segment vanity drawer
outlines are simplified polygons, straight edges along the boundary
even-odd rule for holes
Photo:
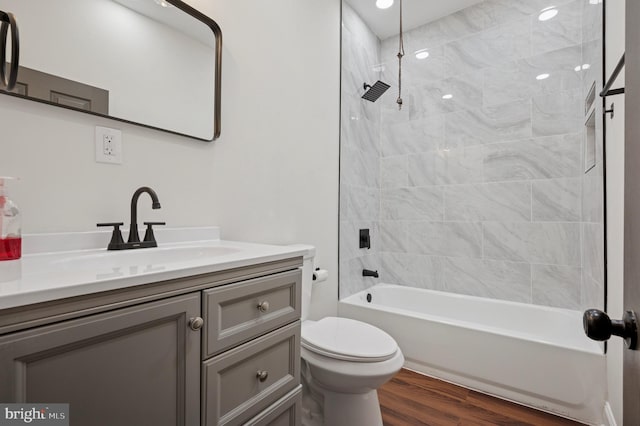
[[[203,402],[203,425],[209,426],[220,425],[237,425],[247,421],[299,386],[300,362],[300,322],[298,321],[222,354],[203,363],[203,394],[206,398]]]
[[[301,314],[301,269],[290,271],[219,287],[204,291],[203,306],[205,325],[203,336],[203,360],[239,344],[250,340],[265,333],[299,319]]]
[[[302,402],[302,387],[301,385],[263,412],[244,424],[244,426],[301,426]]]

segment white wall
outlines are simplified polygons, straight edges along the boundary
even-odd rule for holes
[[[225,239],[284,244],[298,242],[316,245],[318,252],[317,264],[330,270],[331,280],[318,286],[316,294],[320,307],[317,314],[334,314],[337,295],[337,269],[340,1],[284,0],[266,2],[241,0],[190,0],[192,5],[215,19],[221,26],[224,38],[222,104],[222,137],[214,143],[206,143],[5,96],[0,96],[0,175],[14,175],[22,178],[17,199],[23,212],[23,233],[92,230],[99,221],[128,221],[130,196],[137,187],[147,184],[156,190],[163,205],[162,210],[152,211],[144,198],[139,209],[140,219],[164,219],[171,226],[220,225]],[[95,163],[93,137],[95,124],[118,128],[123,130],[124,162],[122,166]]]
[[[608,301],[607,312],[613,318],[621,318],[623,314],[623,284],[624,202],[624,94],[608,98],[607,106],[615,102],[615,114],[613,119],[605,118],[607,130],[606,136],[607,220],[607,243]],[[625,1],[606,1],[606,74],[608,78],[625,49],[624,33],[625,29]],[[622,426],[622,372],[623,340],[618,338],[609,340],[607,357],[608,399],[617,424]],[[624,87],[624,73],[622,73],[614,87]]]
[[[220,0],[203,4],[204,0],[198,0],[204,10],[209,11],[223,29],[225,48],[223,68],[223,133],[219,143],[215,143],[211,174],[215,187],[214,211],[225,237],[278,243],[305,242],[317,246],[316,265],[329,270],[331,279],[316,288],[314,305],[324,307],[315,314],[336,314],[337,293],[338,165],[339,152],[340,0],[280,0],[276,1]]]

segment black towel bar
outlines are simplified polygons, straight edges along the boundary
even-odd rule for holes
[[[10,92],[14,88],[16,83],[19,65],[19,40],[17,24],[14,17],[11,13],[0,11],[0,89],[4,89]],[[12,56],[9,73],[6,72],[7,46],[7,42],[9,30],[11,31],[11,40]]]
[[[600,93],[600,96],[603,97],[621,94],[625,92],[625,88],[611,89],[611,88],[625,64],[625,55],[624,52],[615,68],[611,76],[605,85]]]

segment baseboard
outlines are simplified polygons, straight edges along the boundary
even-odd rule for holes
[[[617,424],[610,405],[608,401],[605,404],[603,411],[603,417],[604,421],[603,426],[617,426]]]

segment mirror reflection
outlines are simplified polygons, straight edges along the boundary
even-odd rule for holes
[[[65,107],[205,140],[214,140],[220,130],[214,126],[214,116],[219,117],[219,103],[216,99],[216,71],[216,59],[220,53],[221,40],[216,38],[211,26],[218,27],[215,23],[183,3],[173,0],[34,0],[26,1],[0,0],[0,9],[14,14],[18,23],[20,39],[20,68],[17,85],[11,94]],[[181,10],[197,13],[206,23]]]

